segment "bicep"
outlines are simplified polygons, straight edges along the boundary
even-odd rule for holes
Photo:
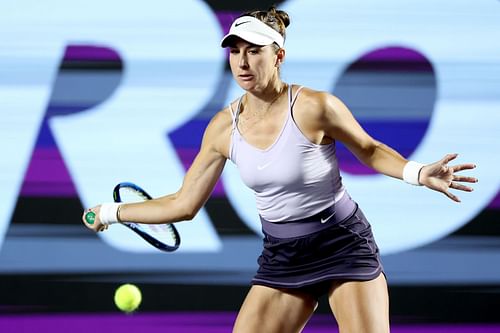
[[[224,148],[229,137],[225,126],[220,126],[220,121],[213,120],[206,129],[200,150],[185,176],[181,187],[177,194],[176,200],[190,212],[194,214],[202,207],[212,192],[223,170],[226,160]]]
[[[354,117],[350,111],[340,100],[330,94],[324,114],[326,121],[326,133],[334,139],[338,140],[345,144],[350,151],[363,163],[384,174],[395,177],[401,178],[402,173],[402,169],[406,161],[398,152],[384,144],[372,138],[361,126]]]
[[[371,137],[362,127],[354,117],[351,112],[343,102],[334,96],[331,95],[323,96],[322,123],[324,127],[325,135],[333,139],[341,142],[362,161],[372,154],[374,150],[380,143]]]
[[[201,150],[188,170],[185,177],[181,188],[177,194],[177,199],[190,211],[196,213],[203,205],[209,197],[223,170],[226,160],[223,156],[212,151],[205,151]]]

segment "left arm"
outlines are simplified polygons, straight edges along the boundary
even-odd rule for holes
[[[337,98],[331,95],[326,95],[321,97],[323,106],[321,113],[324,135],[332,139],[340,141],[364,164],[383,174],[399,179],[403,179],[403,169],[408,161],[396,151],[390,147],[372,138],[361,126],[353,116],[349,109]]]
[[[323,137],[322,141],[326,139],[341,141],[362,163],[374,169],[378,172],[399,179],[403,179],[404,170],[409,161],[392,148],[374,139],[363,129],[343,102],[330,94],[319,92],[314,92],[309,90],[304,95],[314,107],[309,109],[315,110],[310,124],[314,124]],[[464,182],[473,183],[477,182],[477,178],[456,175],[455,172],[475,168],[475,165],[470,163],[453,166],[447,164],[457,157],[457,154],[448,154],[439,161],[424,166],[420,169],[415,170],[415,178],[419,185],[423,185],[431,189],[441,192],[454,201],[461,202],[458,197],[449,192],[449,188],[470,192],[472,188],[459,183]]]

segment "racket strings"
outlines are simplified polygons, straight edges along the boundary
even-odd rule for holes
[[[175,232],[171,226],[166,224],[154,225],[156,224],[148,224],[146,225],[141,225],[141,227],[147,230],[147,231],[150,235],[155,236],[164,240],[167,238],[170,238],[170,241],[175,243],[177,240],[177,236]]]
[[[180,237],[174,225],[168,224],[148,224],[128,222],[124,222],[123,224],[133,230],[143,238],[154,246],[162,250],[171,252],[176,250],[180,244]],[[119,183],[114,189],[113,196],[116,202],[131,203],[142,202],[153,198],[138,186],[132,183]]]
[[[128,203],[138,202],[145,201],[150,199],[147,195],[137,190],[132,188],[124,187],[125,188],[121,188],[119,194],[120,194],[121,202]]]

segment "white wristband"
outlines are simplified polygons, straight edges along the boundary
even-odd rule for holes
[[[417,186],[421,185],[419,182],[419,177],[420,171],[423,166],[425,166],[424,164],[412,161],[408,161],[408,163],[404,166],[403,173],[403,180],[408,183],[413,185],[417,185]]]
[[[107,225],[114,224],[119,222],[117,215],[118,207],[122,204],[120,203],[105,203],[101,205],[100,212],[100,220],[102,224]]]

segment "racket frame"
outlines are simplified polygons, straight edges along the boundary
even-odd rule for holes
[[[173,224],[163,224],[168,228],[171,235],[175,242],[174,245],[169,245],[154,237],[149,234],[140,227],[140,224],[132,222],[122,222],[120,223],[132,230],[149,243],[156,248],[162,251],[168,252],[172,252],[178,249],[180,245],[180,236],[177,230]],[[139,186],[131,182],[122,182],[117,184],[113,190],[113,198],[115,202],[119,203],[123,202],[120,194],[120,190],[125,189],[134,191],[136,193],[145,200],[151,200],[152,198],[146,191]]]

